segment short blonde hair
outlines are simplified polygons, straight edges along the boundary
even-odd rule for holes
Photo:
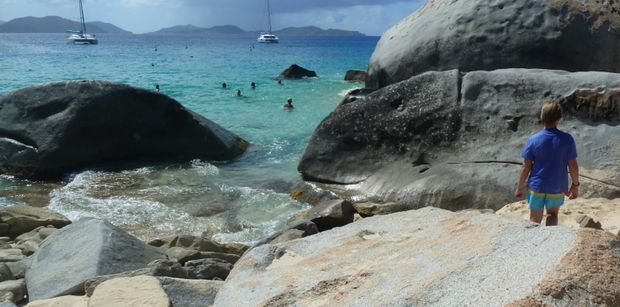
[[[543,124],[549,125],[554,124],[562,118],[562,108],[558,101],[549,100],[544,102],[540,112],[540,119]]]

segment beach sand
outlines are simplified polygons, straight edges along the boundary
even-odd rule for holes
[[[566,200],[560,211],[559,220],[559,224],[578,229],[579,225],[577,221],[581,216],[586,215],[601,223],[604,229],[614,234],[618,234],[620,227],[620,199],[615,199],[611,200],[602,198],[587,199],[579,198],[574,200]],[[529,208],[526,201],[522,201],[510,204],[497,211],[496,214],[506,216],[514,216],[529,220]]]

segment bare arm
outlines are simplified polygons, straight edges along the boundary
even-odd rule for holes
[[[572,184],[567,194],[567,195],[570,199],[574,199],[578,197],[579,195],[579,187],[580,183],[579,178],[579,169],[578,164],[576,160],[570,160],[568,163],[568,169],[571,177],[572,183]]]
[[[515,197],[519,198],[523,197],[527,188],[526,186],[526,182],[532,168],[533,162],[530,160],[525,160],[521,171],[517,188],[515,192]]]

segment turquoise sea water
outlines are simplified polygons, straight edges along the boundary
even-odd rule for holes
[[[163,165],[119,172],[103,172],[87,171],[74,175],[59,183],[43,183],[19,181],[7,176],[0,177],[0,206],[22,203],[46,205],[74,219],[84,216],[103,217],[145,239],[174,233],[207,233],[222,241],[252,242],[278,229],[293,215],[307,206],[291,200],[285,192],[288,186],[299,178],[296,167],[305,146],[315,128],[325,116],[331,112],[346,92],[362,85],[342,81],[347,69],[365,69],[378,37],[346,38],[285,38],[277,45],[256,44],[253,37],[213,38],[187,36],[102,35],[98,46],[79,46],[66,44],[63,34],[0,34],[0,95],[30,85],[61,80],[94,79],[108,80],[151,89],[160,84],[162,92],[176,99],[190,109],[205,116],[254,144],[245,155],[232,162],[212,164],[207,161],[195,161],[185,164]],[[275,78],[282,70],[295,63],[316,71],[320,77],[276,84]],[[293,98],[295,107],[291,112],[280,107],[288,97]],[[249,82],[257,82],[257,90],[250,89]],[[242,91],[244,97],[234,97],[237,89]],[[221,89],[221,82],[228,83],[228,90]]]

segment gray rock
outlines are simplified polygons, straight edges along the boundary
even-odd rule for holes
[[[121,163],[146,163],[154,161],[176,162],[200,158],[211,160],[229,160],[243,153],[248,146],[247,142],[205,118],[188,110],[175,100],[161,94],[120,84],[101,81],[66,81],[30,87],[7,94],[0,99],[0,154],[0,168],[5,172],[28,178],[55,179],[68,172],[91,166],[105,167],[110,166],[118,168]]]
[[[388,203],[359,202],[361,203],[354,203],[353,206],[356,212],[360,214],[361,217],[367,217],[377,215],[385,215],[403,211],[410,209],[407,205],[392,202]]]
[[[582,196],[612,198],[620,197],[620,120],[615,107],[620,96],[620,74],[597,72],[570,73],[562,71],[516,69],[507,69],[488,72],[478,71],[468,73],[461,77],[457,71],[425,73],[377,91],[350,103],[342,104],[320,124],[310,141],[298,167],[305,180],[324,182],[323,186],[360,202],[394,203],[399,205],[398,210],[432,206],[455,210],[470,208],[483,208],[498,209],[508,203],[514,202],[513,193],[522,160],[520,154],[528,137],[541,129],[538,116],[543,101],[550,98],[560,99],[566,111],[559,128],[572,134],[577,144],[583,184],[581,191]]]
[[[425,208],[382,216],[370,217],[348,225],[305,238],[276,245],[265,245],[252,249],[240,259],[216,297],[215,306],[378,306],[503,306],[531,294],[542,278],[558,271],[557,265],[564,259],[572,258],[578,244],[586,244],[575,231],[564,227],[541,227],[521,220],[471,211],[455,213],[435,208]],[[583,283],[597,281],[601,274],[597,273],[592,276],[584,276]],[[584,272],[601,265],[589,263]],[[608,244],[603,250],[613,252],[612,244]],[[615,284],[603,286],[611,291]],[[611,259],[619,259],[618,254]],[[598,285],[586,290],[594,290]]]
[[[149,275],[156,276],[162,276],[182,278],[187,278],[188,276],[187,270],[179,263],[176,261],[165,259],[158,259],[148,264]]]
[[[189,261],[184,265],[188,272],[188,277],[194,279],[216,279],[225,280],[228,275],[234,266],[228,262],[223,260],[217,259],[200,259],[196,260]]]
[[[16,279],[13,275],[12,271],[11,270],[7,265],[6,263],[0,263],[0,282],[4,282],[3,281]]]
[[[17,237],[15,241],[15,248],[21,249],[24,255],[32,255],[38,248],[41,242],[55,231],[58,230],[52,226],[45,227],[41,226],[27,233],[25,233]]]
[[[528,0],[498,0],[494,1],[478,0],[466,1],[432,0],[383,34],[370,60],[367,87],[376,89],[404,80],[423,72],[459,69],[463,71],[490,70],[505,68],[534,68],[557,69],[572,71],[599,71],[620,72],[620,59],[617,55],[620,48],[620,19],[617,13],[620,9],[618,1]]]
[[[2,301],[6,301],[6,300],[17,303],[22,301],[25,297],[26,293],[26,285],[23,279],[17,280],[11,280],[0,282],[0,297]]]
[[[95,276],[119,273],[143,268],[150,262],[165,256],[157,249],[147,245],[119,228],[105,221],[94,219],[83,219],[57,231],[45,240],[33,256],[30,264],[26,271],[26,280],[30,300],[44,299],[67,294],[81,293],[85,281]]]
[[[164,290],[172,302],[172,306],[177,307],[211,306],[215,299],[217,293],[223,284],[223,281],[203,280],[190,280],[164,277],[160,277],[159,280]]]
[[[339,197],[332,192],[328,190],[322,188],[320,184],[306,182],[304,181],[299,181],[292,186],[289,191],[289,195],[294,199],[300,202],[309,204],[313,206],[323,201],[339,199]]]
[[[227,262],[234,265],[238,260],[239,260],[240,256],[235,254],[220,253],[216,252],[200,252],[201,258],[202,259],[219,259]]]
[[[268,243],[271,244],[276,244],[286,242],[304,237],[304,231],[296,229],[290,229],[283,232]]]
[[[283,242],[291,240],[296,239],[299,234],[302,237],[313,235],[319,232],[316,224],[311,221],[307,220],[293,222],[284,229],[275,233],[264,239],[256,243],[252,248],[269,243]]]
[[[56,228],[61,228],[71,223],[71,221],[64,216],[47,208],[40,208],[23,205],[14,206],[0,209],[0,221],[8,225],[8,234],[14,237],[31,231],[39,227],[51,225]]]
[[[8,267],[10,270],[14,278],[18,279],[25,278],[25,271],[30,261],[29,258],[27,258],[22,260],[13,262],[5,262],[5,263]]]
[[[166,249],[173,247],[181,247],[198,251],[203,251],[225,253],[242,255],[249,247],[238,243],[230,243],[222,244],[209,239],[190,235],[178,235],[154,240],[148,243],[150,245]]]
[[[299,79],[305,77],[317,77],[317,75],[315,71],[308,70],[296,64],[293,64],[288,68],[283,71],[280,75],[280,77],[292,79]]]
[[[20,249],[2,249],[4,250],[0,250],[0,262],[14,262],[23,260],[26,258]]]
[[[179,262],[181,264],[186,264],[184,263],[190,260],[202,259],[201,254],[199,251],[198,251],[180,247],[174,247],[170,248],[165,252],[168,258],[171,260]]]
[[[367,78],[367,72],[364,70],[348,70],[345,75],[344,80],[347,81],[352,81],[365,82]]]
[[[84,292],[89,298],[93,293],[97,286],[98,286],[104,282],[112,279],[119,278],[133,277],[145,275],[150,275],[151,271],[149,268],[145,268],[132,271],[124,272],[116,274],[104,275],[97,276],[89,279],[84,282]]]
[[[304,212],[300,213],[296,218],[300,220],[310,220],[315,224],[319,231],[324,231],[335,227],[339,227],[347,224],[353,222],[354,209],[350,201],[340,199],[342,200],[331,200],[322,202]]]

